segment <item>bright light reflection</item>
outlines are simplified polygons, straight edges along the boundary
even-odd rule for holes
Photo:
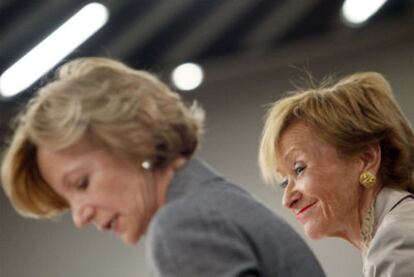
[[[12,97],[30,86],[86,40],[98,30],[107,22],[109,15],[109,11],[104,5],[97,3],[90,3],[80,10],[67,21],[3,73],[0,77],[0,94],[4,97]]]
[[[387,0],[348,0],[343,3],[342,9],[342,15],[344,20],[346,24],[355,27],[362,25],[365,22],[372,16],[384,5]]]
[[[195,89],[202,83],[204,76],[203,70],[199,65],[192,63],[186,63],[176,67],[173,71],[172,76],[172,80],[174,84],[178,89],[186,91]]]

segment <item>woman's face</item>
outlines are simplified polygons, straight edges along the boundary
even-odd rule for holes
[[[127,243],[136,243],[146,230],[151,218],[160,205],[156,187],[161,182],[168,182],[162,178],[158,178],[157,173],[150,172],[95,145],[85,137],[67,148],[62,150],[53,150],[39,146],[37,156],[40,172],[45,181],[60,195],[69,203],[75,225],[80,228],[93,222],[97,228],[103,231],[110,230]]]
[[[359,223],[359,183],[360,163],[355,159],[341,159],[334,148],[318,137],[312,129],[302,122],[296,122],[291,125],[283,132],[278,145],[279,156],[277,170],[283,178],[281,184],[284,188],[283,205],[294,213],[297,219],[303,226],[308,237],[315,239],[328,236],[345,237],[348,231]]]

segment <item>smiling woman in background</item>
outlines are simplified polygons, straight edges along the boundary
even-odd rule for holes
[[[414,135],[411,125],[403,114],[394,98],[391,88],[382,75],[368,72],[351,75],[330,86],[300,91],[275,102],[269,111],[263,133],[259,155],[259,161],[264,179],[269,183],[279,182],[284,189],[283,205],[294,213],[297,219],[303,226],[305,233],[312,239],[327,237],[338,237],[348,241],[362,252],[365,276],[412,276],[414,271],[414,182],[413,178],[414,160]]]
[[[309,249],[296,233],[282,220],[240,188],[229,183],[193,156],[199,143],[203,117],[202,109],[195,107],[187,108],[182,102],[180,97],[155,77],[147,72],[135,70],[117,61],[103,58],[81,58],[63,65],[58,72],[57,79],[44,86],[29,103],[27,109],[21,116],[15,133],[2,164],[2,180],[6,193],[18,211],[25,216],[50,218],[70,208],[75,226],[82,227],[92,223],[102,231],[111,230],[126,243],[136,243],[148,229],[148,258],[150,270],[154,276],[200,277],[239,276],[324,276],[318,263]]]

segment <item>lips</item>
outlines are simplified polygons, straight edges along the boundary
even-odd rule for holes
[[[101,231],[106,231],[110,229],[111,229],[111,221],[109,221],[104,224],[98,226],[98,229]]]
[[[306,206],[301,209],[296,213],[296,217],[300,217],[304,215],[304,213],[310,209],[310,208],[316,204],[316,202],[315,202],[313,203],[312,203]]]
[[[114,215],[116,216],[114,216],[104,224],[100,226],[99,227],[100,230],[103,231],[113,230],[115,232],[116,229],[118,216]]]
[[[111,228],[113,232],[115,235],[119,235],[121,232],[121,230],[118,223],[119,222],[118,219],[120,217],[116,216],[111,220]]]

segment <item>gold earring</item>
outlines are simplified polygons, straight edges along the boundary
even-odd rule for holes
[[[369,171],[364,171],[360,176],[359,181],[361,185],[368,189],[372,187],[375,183],[376,181],[376,177]]]

